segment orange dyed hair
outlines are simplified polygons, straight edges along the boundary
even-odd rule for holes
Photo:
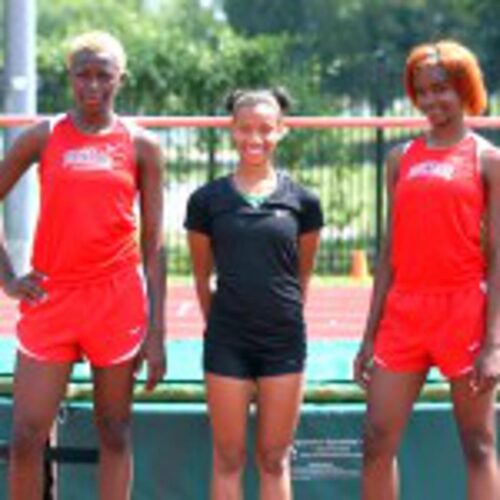
[[[480,115],[487,106],[487,95],[482,74],[477,58],[469,49],[454,41],[446,40],[435,43],[427,43],[419,45],[412,49],[406,61],[404,76],[405,91],[412,102],[417,107],[416,94],[413,83],[414,71],[424,64],[436,64],[441,66],[446,72],[451,83],[461,98],[465,112],[470,115]]]

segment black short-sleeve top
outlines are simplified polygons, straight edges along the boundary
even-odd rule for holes
[[[299,283],[298,254],[299,237],[304,233],[320,230],[323,224],[323,215],[318,197],[291,179],[287,174],[280,172],[276,188],[258,207],[251,204],[235,186],[231,176],[226,176],[206,184],[195,191],[189,198],[185,223],[186,230],[203,233],[210,238],[216,270],[216,286],[205,334],[207,338],[230,344],[241,342],[259,347],[268,345],[285,346],[298,339],[303,340],[305,333],[302,297]]]

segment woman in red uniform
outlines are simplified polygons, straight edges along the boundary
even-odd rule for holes
[[[133,375],[139,361],[144,357],[148,365],[148,387],[153,388],[166,371],[163,345],[165,268],[161,229],[162,207],[162,159],[158,143],[145,131],[122,120],[113,111],[114,100],[125,75],[126,58],[121,44],[109,34],[91,31],[74,39],[67,57],[68,71],[74,98],[74,107],[68,113],[50,121],[44,121],[25,131],[9,150],[0,167],[0,197],[4,197],[23,173],[34,163],[39,163],[41,201],[30,274],[20,277],[15,275],[4,248],[0,246],[0,282],[7,295],[20,300],[21,316],[18,326],[18,354],[14,385],[14,401],[9,480],[11,500],[39,499],[42,495],[42,456],[46,439],[64,393],[74,362],[85,357],[92,366],[94,386],[94,408],[100,446],[99,497],[108,500],[129,499],[131,478],[130,421]],[[137,200],[140,208],[140,239],[136,238],[137,227],[134,206]]]
[[[365,430],[362,487],[364,500],[389,500],[398,498],[398,479],[395,458],[403,430],[431,366],[437,366],[450,383],[453,406],[466,464],[468,481],[467,491],[469,500],[495,500],[499,498],[494,409],[496,379],[500,372],[500,154],[498,150],[470,130],[464,121],[465,114],[478,115],[484,110],[487,100],[480,69],[474,54],[453,40],[417,46],[408,56],[405,71],[406,91],[413,103],[427,118],[430,126],[428,131],[414,140],[392,149],[387,160],[388,210],[388,230],[377,271],[369,315],[363,341],[355,362],[355,377],[368,391],[368,404]],[[486,236],[483,244],[483,224]]]

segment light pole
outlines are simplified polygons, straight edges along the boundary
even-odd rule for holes
[[[36,0],[6,0],[5,11],[5,93],[4,111],[9,114],[25,114],[34,115],[36,111],[36,62],[35,55],[36,21]],[[32,167],[18,182],[6,199],[4,207],[4,225],[9,253],[17,273],[24,273],[29,267],[29,258],[38,200],[36,185],[36,173]],[[6,132],[6,147],[8,147],[22,130],[9,128]]]

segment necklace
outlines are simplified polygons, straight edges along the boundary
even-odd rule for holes
[[[243,194],[249,195],[266,196],[272,193],[276,188],[278,181],[278,176],[274,168],[263,177],[259,178],[251,178],[249,179],[242,176],[242,174],[237,171],[232,175],[232,181],[237,190]]]

